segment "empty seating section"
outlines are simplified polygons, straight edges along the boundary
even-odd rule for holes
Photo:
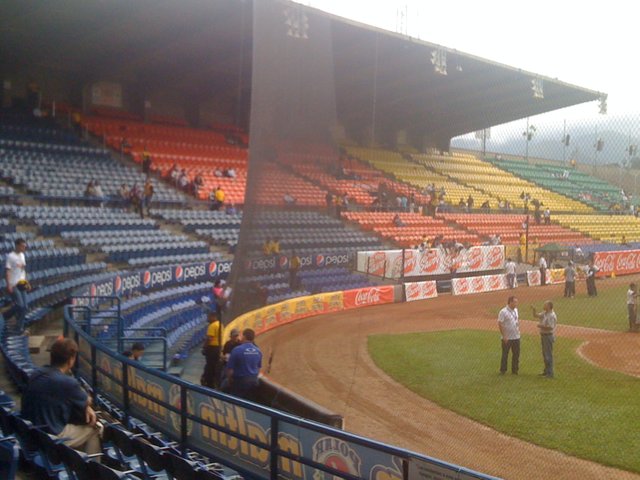
[[[503,244],[511,244],[515,245],[519,243],[520,235],[526,231],[525,224],[527,216],[520,214],[477,214],[455,213],[444,213],[437,216],[449,222],[454,222],[469,231],[477,234],[482,239],[487,241],[490,236],[498,234]],[[533,222],[533,218],[530,215],[530,222],[528,230],[529,238],[533,243],[540,244],[552,243],[584,245],[594,243],[592,239],[580,233],[555,224],[546,225],[542,224],[538,225]]]
[[[385,239],[393,241],[399,246],[406,247],[418,245],[425,236],[430,240],[442,235],[445,240],[456,240],[463,243],[477,244],[481,241],[477,234],[453,227],[445,222],[442,218],[434,218],[412,213],[399,213],[400,220],[405,226],[397,226],[394,222],[395,213],[385,212],[344,212],[343,218],[356,222],[363,228],[372,230]]]
[[[358,147],[347,147],[348,153],[368,162],[372,165],[388,174],[394,175],[397,179],[410,184],[422,191],[431,183],[435,184],[437,190],[443,187],[446,192],[445,201],[450,204],[457,204],[461,197],[465,199],[471,194],[478,206],[486,200],[492,197],[488,194],[443,175],[427,169],[423,166],[409,160],[399,153],[384,150]]]
[[[284,195],[288,194],[292,196],[297,206],[316,207],[324,206],[326,201],[325,197],[327,192],[314,184],[290,172],[282,166],[275,163],[266,163],[260,173],[261,180],[255,193],[256,202],[261,205],[272,206],[285,206]]]
[[[227,143],[226,134],[209,130],[200,130],[174,126],[147,124],[141,122],[120,120],[100,117],[88,117],[83,120],[83,124],[90,132],[103,138],[106,144],[116,150],[131,154],[135,161],[142,162],[144,151],[148,152],[152,160],[152,168],[164,176],[175,165],[185,170],[190,181],[194,180],[197,175],[201,175],[204,181],[204,185],[199,194],[200,199],[206,199],[213,188],[220,185],[227,194],[226,201],[232,203],[244,203],[244,196],[246,181],[248,153],[247,149]],[[236,178],[229,178],[215,175],[216,168],[223,170],[233,168],[236,173]]]
[[[144,176],[138,171],[115,161],[106,149],[90,147],[80,143],[72,134],[63,131],[52,139],[65,139],[65,144],[42,141],[42,137],[38,132],[43,129],[27,126],[16,126],[7,130],[8,125],[0,125],[0,175],[14,184],[26,188],[29,192],[48,197],[71,198],[83,198],[86,186],[93,178],[100,182],[105,197],[117,198],[119,188],[123,183],[130,187],[137,182],[140,187],[144,182]],[[184,203],[184,195],[164,185],[159,184],[155,186],[154,201],[178,204]],[[59,131],[51,126],[50,131]],[[20,140],[15,137],[29,139]]]
[[[615,243],[619,244],[623,241],[623,237],[629,242],[640,242],[640,220],[634,216],[628,215],[609,215],[601,214],[599,215],[559,215],[554,218],[559,224],[583,233],[590,236],[597,241]]]
[[[531,199],[537,199],[554,212],[587,212],[593,210],[585,204],[541,187],[531,182],[518,177],[472,155],[467,154],[445,155],[412,155],[415,161],[426,167],[483,192],[486,196],[491,198],[490,203],[492,208],[498,207],[498,199],[509,201],[514,208],[523,208],[524,204],[521,193],[528,193]],[[458,195],[449,196],[450,201],[459,201]],[[476,208],[481,206],[474,194]]]
[[[620,188],[610,184],[605,181],[571,168],[557,165],[541,164],[528,164],[522,161],[501,159],[502,160],[493,159],[492,162],[497,166],[514,174],[589,205],[600,210],[606,210],[613,204],[621,202]]]
[[[242,217],[242,213],[228,214],[222,211],[198,210],[174,210],[167,209],[157,212],[163,219],[172,222],[179,223],[185,230],[193,232],[217,245],[225,245],[231,247],[237,245]]]
[[[207,259],[209,255],[209,245],[203,241],[189,241],[188,237],[159,229],[157,223],[151,219],[141,219],[135,214],[121,211],[94,207],[84,207],[2,206],[0,211],[16,217],[20,221],[29,221],[36,225],[42,235],[59,235],[67,241],[78,244],[89,250],[99,251],[107,255],[108,260],[112,262],[127,262],[133,259],[166,257],[171,264],[171,256],[196,255]]]
[[[280,240],[281,251],[290,251],[295,249],[298,254],[313,253],[325,253],[334,250],[343,252],[372,247],[380,247],[380,241],[374,236],[345,227],[344,223],[339,220],[317,212],[283,212],[274,211],[262,213],[260,218],[257,222],[258,229],[254,230],[249,240],[255,251],[261,251],[261,247],[266,240]]]

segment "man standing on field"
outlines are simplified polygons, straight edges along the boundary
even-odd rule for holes
[[[502,352],[500,372],[503,376],[507,372],[507,367],[509,351],[511,350],[512,356],[511,370],[512,374],[517,375],[519,368],[520,344],[519,318],[517,306],[518,306],[518,299],[514,296],[509,296],[507,305],[500,312],[498,318],[498,323],[502,339]]]
[[[549,378],[553,378],[554,374],[553,365],[553,346],[555,339],[555,332],[557,321],[557,317],[553,309],[553,303],[550,301],[546,301],[543,306],[543,311],[538,313],[533,305],[531,308],[534,316],[539,319],[538,327],[540,331],[541,339],[542,352],[544,364],[544,372],[540,375]]]

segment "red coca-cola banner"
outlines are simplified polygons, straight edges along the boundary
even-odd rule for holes
[[[604,277],[612,274],[619,275],[626,275],[640,272],[640,250],[627,250],[623,251],[597,252],[594,255],[594,261],[595,265],[599,270],[596,274],[597,277]]]
[[[356,308],[373,305],[379,305],[389,303],[393,303],[394,299],[394,285],[386,285],[384,286],[369,287],[358,289],[348,290],[343,292],[343,301],[345,309]]]
[[[407,302],[431,298],[437,297],[438,295],[436,285],[436,281],[425,281],[423,282],[412,282],[404,284],[405,288],[405,298]]]
[[[490,275],[462,278],[456,278],[452,280],[452,295],[458,295],[471,294],[492,291],[503,290],[508,287],[505,274],[498,274],[496,275]]]

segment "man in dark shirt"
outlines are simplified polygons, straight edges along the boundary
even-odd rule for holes
[[[231,352],[227,366],[227,378],[229,382],[231,394],[243,398],[252,400],[256,389],[258,385],[258,377],[262,364],[262,353],[258,347],[253,343],[255,338],[255,332],[251,329],[245,329],[242,333],[242,343],[234,348]]]
[[[30,377],[27,389],[22,397],[22,416],[36,425],[45,425],[50,433],[64,440],[64,444],[91,454],[100,453],[101,449],[100,440],[100,430],[96,415],[90,404],[90,398],[77,381],[70,373],[76,361],[78,346],[73,339],[57,339],[51,347],[50,356],[51,365],[40,368]]]

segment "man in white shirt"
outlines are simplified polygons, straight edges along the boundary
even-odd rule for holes
[[[12,310],[15,317],[18,330],[22,332],[24,328],[24,322],[28,308],[27,292],[31,289],[26,276],[26,267],[25,252],[27,248],[26,240],[19,238],[15,240],[15,247],[13,252],[9,253],[6,257],[6,270],[5,275],[6,279],[7,291],[11,296],[14,304]]]
[[[541,256],[539,261],[539,265],[541,281],[541,286],[547,285],[546,284],[546,276],[547,264],[546,260],[544,256]]]
[[[500,312],[498,318],[498,323],[502,339],[502,353],[500,369],[500,374],[504,375],[507,371],[507,367],[509,351],[511,350],[512,354],[512,359],[511,368],[512,374],[517,375],[519,368],[520,344],[519,317],[517,306],[519,300],[514,296],[509,296],[507,305]]]
[[[516,265],[514,261],[509,257],[505,265],[505,270],[508,287],[511,289],[515,288],[516,272]]]
[[[532,309],[533,315],[539,319],[538,327],[540,332],[541,338],[542,352],[544,364],[544,372],[540,375],[549,378],[553,378],[554,374],[553,365],[553,346],[555,339],[555,331],[557,323],[557,317],[553,309],[553,303],[550,301],[546,301],[543,306],[543,311],[538,313],[536,311],[534,306],[532,305]]]

